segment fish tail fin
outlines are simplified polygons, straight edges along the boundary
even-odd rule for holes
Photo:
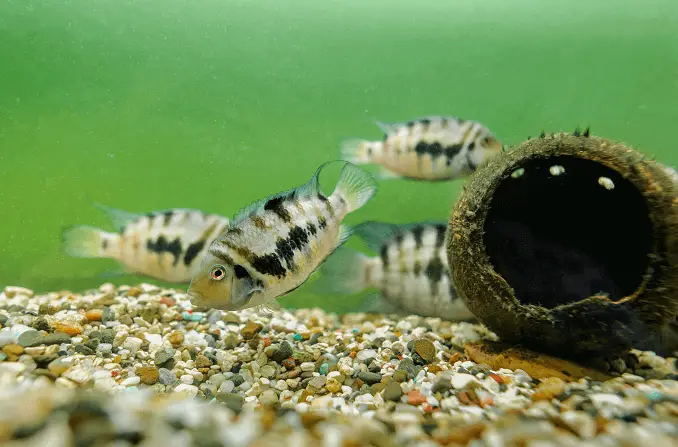
[[[89,226],[73,226],[64,229],[62,233],[62,249],[68,256],[83,258],[95,258],[110,257],[107,253],[106,247],[112,235],[100,229]]]
[[[344,295],[356,293],[370,287],[369,278],[370,258],[362,253],[347,247],[341,246],[334,251],[320,267],[318,279],[313,282],[312,289],[316,294],[321,294]]]
[[[363,206],[369,199],[373,197],[377,190],[377,185],[376,181],[372,175],[352,164],[347,162],[343,168],[335,190],[347,203],[348,212],[354,211]]]
[[[354,138],[349,138],[343,140],[340,144],[340,155],[343,160],[356,164],[367,164],[371,162],[371,157],[368,150],[374,143],[366,140]]]

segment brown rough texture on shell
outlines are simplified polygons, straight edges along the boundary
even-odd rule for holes
[[[528,141],[490,160],[471,177],[451,212],[447,237],[447,254],[455,286],[472,313],[504,341],[567,357],[606,354],[622,351],[657,338],[659,333],[671,321],[675,321],[678,308],[678,201],[676,185],[664,166],[648,159],[628,146],[597,137],[558,134]],[[653,251],[646,277],[634,294],[619,301],[626,301],[627,305],[620,305],[601,297],[592,297],[550,309],[536,305],[520,303],[512,287],[493,268],[485,249],[483,238],[484,224],[492,198],[499,184],[526,160],[563,155],[578,157],[600,163],[618,172],[639,190],[646,202],[653,231]],[[619,322],[630,317],[634,324]],[[644,331],[646,335],[644,340],[637,339]]]

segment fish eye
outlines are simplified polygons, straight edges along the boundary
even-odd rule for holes
[[[220,265],[216,265],[212,269],[211,268],[210,275],[214,280],[218,281],[222,280],[225,276],[225,269],[224,267]]]

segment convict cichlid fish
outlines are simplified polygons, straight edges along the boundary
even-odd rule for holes
[[[375,164],[381,166],[380,179],[404,177],[421,180],[433,181],[454,180],[468,176],[491,157],[501,152],[502,146],[495,136],[483,125],[477,122],[454,117],[430,116],[401,123],[390,124],[379,122],[377,124],[385,134],[383,141],[370,141],[359,139],[348,139],[341,142],[340,152],[342,158],[356,164]]]
[[[474,318],[463,301],[457,296],[447,261],[445,244],[446,222],[425,222],[406,224],[393,224],[369,221],[356,226],[354,231],[376,255],[370,256],[347,247],[341,247],[319,268],[319,279],[313,284],[313,291],[335,294],[350,294],[369,289],[377,289],[382,298],[376,301],[369,297],[361,310],[375,312],[391,312],[441,318],[448,320],[465,320]]]
[[[121,262],[123,272],[110,273],[114,276],[124,273],[143,275],[173,283],[189,283],[193,276],[202,256],[211,242],[230,225],[229,218],[196,210],[179,208],[152,212],[145,214],[137,214],[97,204],[95,205],[105,212],[116,228],[116,232],[109,232],[90,226],[76,226],[68,228],[62,234],[62,247],[65,253],[74,257],[97,258],[110,258]]]
[[[377,187],[376,182],[372,176],[351,163],[339,161],[344,164],[338,183],[330,196],[324,196],[319,187],[319,175],[328,163],[321,165],[311,179],[303,185],[253,203],[234,217],[231,227],[211,244],[188,290],[188,295],[195,306],[237,310],[257,306],[263,310],[277,308],[276,298],[286,294],[303,284],[315,270],[350,234],[350,230],[340,223],[347,214],[360,208],[375,194]]]

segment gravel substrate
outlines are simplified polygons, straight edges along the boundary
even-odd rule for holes
[[[310,445],[343,446],[373,445],[574,446],[669,446],[678,445],[678,387],[675,358],[664,359],[649,352],[634,351],[623,358],[601,359],[594,364],[601,371],[577,373],[547,357],[521,356],[509,350],[499,356],[483,348],[496,339],[484,326],[417,317],[391,318],[387,315],[348,314],[340,316],[313,309],[282,311],[269,315],[253,311],[192,313],[184,292],[146,284],[118,288],[106,283],[97,290],[81,294],[59,292],[36,296],[28,289],[8,286],[0,296],[0,443],[11,446],[42,445],[179,446]]]

